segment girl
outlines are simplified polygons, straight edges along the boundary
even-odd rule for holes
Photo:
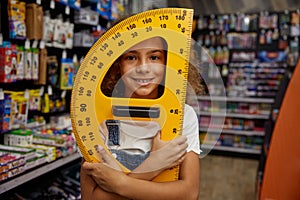
[[[183,129],[182,135],[168,142],[164,142],[160,140],[160,133],[156,130],[152,140],[151,152],[138,165],[134,167],[132,172],[128,174],[122,173],[105,154],[100,148],[101,155],[105,162],[103,163],[93,163],[83,162],[81,173],[81,187],[83,199],[177,199],[198,199],[199,191],[199,156],[200,152],[199,141],[198,121],[195,111],[189,106],[185,104],[185,111]],[[141,42],[133,46],[120,57],[111,68],[108,73],[107,80],[104,80],[101,88],[104,94],[123,97],[134,98],[152,99],[159,98],[163,92],[163,84],[165,75],[166,53],[166,43],[161,37],[154,37]],[[159,183],[150,181],[162,171],[180,164],[180,175],[178,181]],[[202,86],[199,91],[203,91]],[[122,81],[115,81],[120,79]],[[195,74],[190,71],[189,73]]]

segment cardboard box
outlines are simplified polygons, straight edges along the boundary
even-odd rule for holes
[[[42,39],[43,35],[43,11],[42,6],[40,6],[34,3],[30,3],[32,4],[26,4],[26,34],[28,39],[35,39],[39,40]]]

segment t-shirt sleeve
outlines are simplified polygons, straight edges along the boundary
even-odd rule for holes
[[[198,154],[200,154],[201,150],[200,149],[199,130],[199,123],[198,118],[196,113],[192,107],[188,105],[185,105],[184,121],[183,126],[183,135],[185,135],[186,136],[188,141],[186,142],[188,143],[187,152],[193,151]]]

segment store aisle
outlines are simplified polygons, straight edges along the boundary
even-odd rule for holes
[[[231,157],[212,155],[208,155],[200,160],[201,165],[200,182],[200,196],[199,200],[242,200],[255,200],[255,187],[256,177],[258,165],[258,160],[241,158]]]

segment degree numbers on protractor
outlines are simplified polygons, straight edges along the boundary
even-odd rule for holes
[[[99,133],[99,124],[103,119],[112,118],[111,113],[102,115],[102,111],[106,109],[111,109],[113,104],[122,105],[136,105],[144,107],[150,107],[160,105],[163,122],[158,121],[163,126],[163,132],[169,132],[170,136],[164,136],[167,141],[175,137],[182,129],[186,88],[189,60],[189,55],[193,15],[193,9],[171,8],[164,8],[144,12],[130,17],[120,22],[108,30],[91,48],[82,63],[76,76],[72,93],[71,104],[71,114],[72,124],[78,146],[85,160],[92,162],[99,162],[98,147],[100,145],[106,147]],[[138,43],[146,39],[159,36],[165,39],[168,45],[168,53],[165,85],[167,89],[161,98],[154,100],[150,100],[115,98],[108,98],[102,94],[99,86],[112,63],[129,48]]]

